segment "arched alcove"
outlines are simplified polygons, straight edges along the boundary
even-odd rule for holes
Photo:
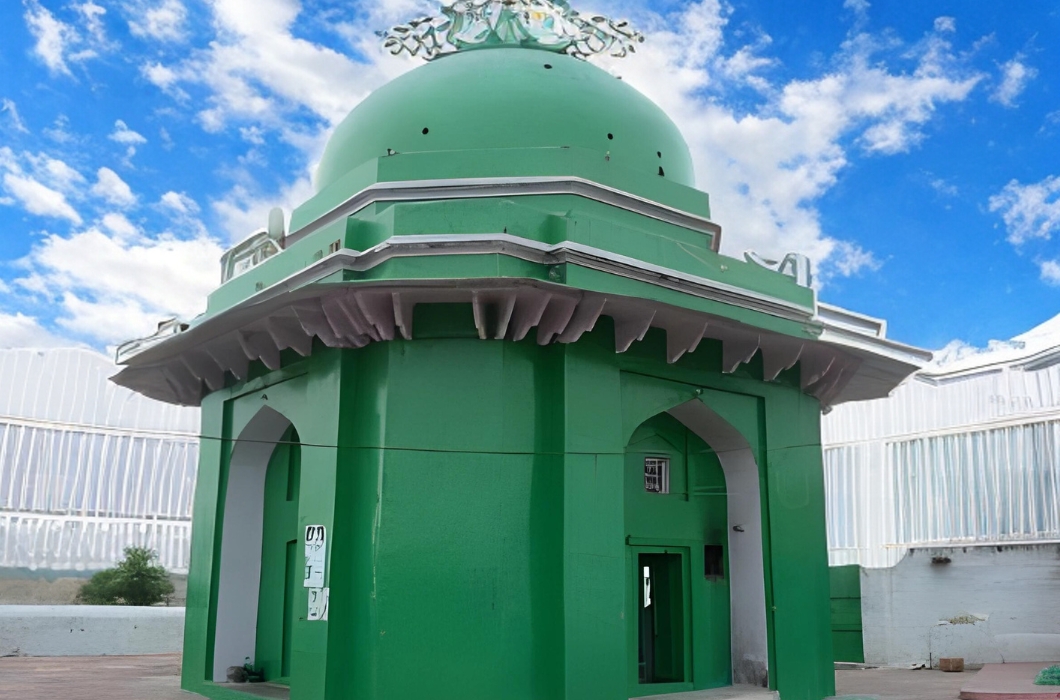
[[[731,596],[731,642],[733,682],[762,686],[768,686],[768,634],[766,609],[762,509],[759,472],[754,453],[746,437],[734,426],[700,399],[692,399],[666,411],[708,444],[716,453],[724,471],[727,494],[729,575]]]
[[[291,425],[291,421],[273,409],[263,406],[238,435],[229,460],[224,499],[214,636],[213,681],[225,682],[227,667],[243,665],[245,658],[255,656],[262,549],[263,522],[267,468],[277,443]]]
[[[629,600],[636,605],[629,618],[633,626],[629,651],[637,662],[637,676],[630,690],[635,696],[726,686],[731,683],[730,582],[726,560],[727,503],[725,477],[716,455],[707,443],[673,416],[663,412],[641,423],[626,446],[624,477],[624,516],[633,594]]]

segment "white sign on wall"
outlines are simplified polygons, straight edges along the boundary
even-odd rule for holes
[[[316,620],[328,620],[329,587],[323,588],[313,588],[308,591],[308,614],[307,619],[311,621]]]
[[[318,589],[323,588],[324,583],[326,545],[326,531],[324,525],[308,525],[305,529],[305,559],[304,580],[303,584],[305,588]]]

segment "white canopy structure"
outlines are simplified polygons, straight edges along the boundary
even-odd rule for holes
[[[949,347],[928,367],[884,399],[838,406],[822,423],[827,494],[830,562],[833,566],[856,564],[871,568],[894,566],[911,546],[1035,543],[1060,542],[1060,316],[1008,342],[993,342],[984,352]]]
[[[157,551],[166,569],[180,574],[187,571],[190,540],[191,512],[198,456],[199,410],[154,402],[107,380],[117,369],[108,358],[86,349],[0,350],[0,567],[22,567],[61,570],[90,570],[108,567],[121,558],[124,547],[141,544]]]

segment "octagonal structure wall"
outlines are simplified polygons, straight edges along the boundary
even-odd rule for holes
[[[648,417],[692,400],[705,400],[748,438],[760,471],[763,574],[768,623],[766,681],[794,699],[819,700],[834,691],[821,659],[830,659],[819,437],[813,420],[816,402],[800,393],[790,377],[769,385],[756,378],[754,363],[732,375],[720,374],[720,349],[712,342],[672,366],[665,363],[665,340],[652,334],[625,355],[615,355],[607,317],[578,344],[541,347],[532,342],[478,341],[467,305],[418,309],[418,340],[374,344],[359,350],[326,350],[212,395],[204,402],[204,434],[223,438],[204,444],[199,486],[183,687],[210,697],[231,697],[232,687],[215,683],[208,661],[215,656],[219,556],[230,443],[265,403],[292,422],[303,439],[299,524],[328,527],[329,551],[325,583],[331,591],[328,621],[299,620],[294,629],[293,693],[316,700],[420,696],[598,699],[630,698],[627,690],[629,607],[626,576],[629,548],[624,505],[624,448],[634,427]]]

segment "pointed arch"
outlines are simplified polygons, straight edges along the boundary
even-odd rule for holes
[[[245,657],[254,658],[255,653],[259,587],[261,567],[265,480],[268,464],[277,443],[292,424],[290,420],[274,409],[264,405],[239,433],[229,458],[223,503],[223,513],[214,635],[213,681],[225,682],[227,667],[243,665]]]
[[[710,446],[719,457],[726,479],[731,603],[731,630],[733,682],[767,687],[769,647],[765,588],[765,560],[761,484],[757,462],[749,440],[732,424],[699,398],[685,402],[666,411]]]

